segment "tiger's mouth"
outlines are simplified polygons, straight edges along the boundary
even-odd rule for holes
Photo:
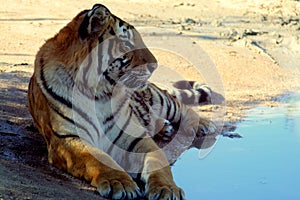
[[[156,69],[157,65],[156,63],[152,63],[150,64],[145,64],[137,67],[133,69],[128,71],[121,77],[119,81],[127,87],[132,88],[140,88],[145,86],[146,85],[147,85],[148,80],[151,76],[153,71]]]
[[[147,83],[148,79],[150,78],[151,74],[141,74],[137,72],[133,71],[125,74],[120,78],[119,83],[121,83],[125,86],[129,88],[137,88],[144,87]]]

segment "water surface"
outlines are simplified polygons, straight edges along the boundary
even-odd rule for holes
[[[201,160],[199,157],[199,150],[195,149],[189,150],[183,154],[173,167],[173,171],[176,183],[184,189],[188,200],[196,200],[200,199],[209,200],[229,199],[234,200],[275,200],[290,199],[288,200],[300,199],[300,95],[287,95],[283,100],[284,104],[278,107],[259,107],[249,111],[245,120],[240,124],[235,132],[239,133],[244,138],[236,139],[232,139],[221,137],[218,141],[211,153]]]

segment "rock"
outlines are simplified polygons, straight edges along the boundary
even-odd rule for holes
[[[244,36],[249,36],[247,35],[252,36],[261,35],[265,33],[266,33],[268,32],[263,32],[258,30],[252,29],[245,29],[243,35]]]
[[[234,42],[235,41],[242,39],[244,36],[242,34],[238,34],[240,33],[236,30],[234,29],[233,28],[229,34],[228,39]]]
[[[181,3],[177,5],[172,6],[174,7],[179,7],[184,5],[183,1],[182,3]]]
[[[185,23],[190,24],[196,24],[197,23],[194,19],[190,18],[186,18],[184,21]]]

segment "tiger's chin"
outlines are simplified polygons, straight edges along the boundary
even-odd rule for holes
[[[121,78],[118,83],[121,84],[127,88],[135,90],[142,89],[146,88],[148,84],[148,80],[150,77],[150,75],[142,75],[138,76],[132,75],[127,76],[128,75],[121,77]]]

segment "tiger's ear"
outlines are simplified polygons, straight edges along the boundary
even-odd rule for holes
[[[105,15],[105,17],[96,15],[95,14],[92,18],[91,16],[90,22],[90,26],[88,28],[92,34],[93,33],[98,32],[104,29],[105,28],[108,21],[106,17]]]
[[[106,19],[100,18],[97,16],[92,16],[91,18],[87,17],[85,17],[85,18],[81,24],[78,31],[78,36],[79,34],[80,39],[84,40],[85,39],[92,34],[95,33],[101,32],[105,29],[108,22],[108,20]]]
[[[109,22],[110,18],[110,14],[109,10],[105,7],[101,5],[96,4],[93,8],[93,9],[89,11],[83,20],[79,28],[78,32],[79,36],[82,40],[86,39],[89,35],[94,33],[101,32],[101,30],[104,30]]]

